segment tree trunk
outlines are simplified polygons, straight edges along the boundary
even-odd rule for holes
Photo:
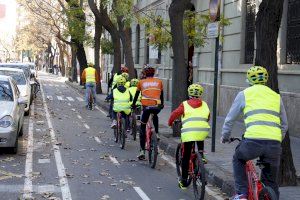
[[[94,59],[95,67],[100,77],[101,77],[100,62],[100,43],[102,30],[102,26],[100,21],[96,18],[95,21],[95,31],[94,40],[95,44],[94,49]],[[98,94],[102,94],[101,80],[98,85],[97,83],[96,89],[96,93]]]
[[[85,51],[84,46],[82,42],[78,42],[76,43],[75,43],[77,47],[77,49],[76,53],[77,59],[79,63],[80,69],[80,75],[79,73],[80,79],[80,85],[83,85],[81,78],[81,75],[86,67],[87,67],[87,60]]]
[[[186,100],[187,96],[187,79],[183,78],[188,76],[187,64],[185,61],[184,35],[183,24],[184,13],[191,0],[172,0],[169,10],[169,14],[171,26],[172,42],[173,56],[174,56],[173,60],[172,83],[173,92],[172,93],[172,110],[176,109],[182,101]],[[176,92],[174,91],[176,87]]]
[[[259,10],[257,14],[256,25],[256,42],[257,46],[256,53],[255,65],[259,65],[264,67],[268,70],[269,74],[269,80],[267,84],[270,88],[279,93],[278,81],[277,50],[277,45],[278,33],[281,21],[282,14],[283,8],[283,0],[263,0],[259,6]],[[290,140],[288,132],[282,143],[282,152],[280,169],[279,176],[279,180],[280,185],[284,186],[289,185],[297,185],[296,177],[296,173],[293,161],[290,145]]]
[[[62,43],[58,40],[57,39],[57,43],[59,50],[59,58],[60,62],[61,74],[64,78],[65,75],[65,71],[64,56],[64,44]]]
[[[73,82],[77,82],[77,62],[76,53],[77,49],[76,51],[76,47],[75,45],[71,45],[71,81]]]

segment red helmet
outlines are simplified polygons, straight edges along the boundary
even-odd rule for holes
[[[155,73],[155,68],[151,66],[146,66],[144,69],[144,73],[146,76],[147,77],[153,77]]]
[[[129,71],[127,67],[123,66],[121,66],[121,72],[124,73],[128,73],[128,71]]]

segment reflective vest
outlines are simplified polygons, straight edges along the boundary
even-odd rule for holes
[[[86,83],[95,83],[96,81],[96,70],[94,68],[90,67],[89,67],[85,69],[86,77]]]
[[[271,140],[282,141],[281,127],[280,112],[280,95],[275,92],[268,87],[263,85],[254,85],[244,90],[245,102],[245,107],[243,111],[244,115],[244,120],[246,127],[246,131],[244,135],[245,138],[258,139],[264,139]]]
[[[183,142],[200,141],[204,141],[208,134],[210,129],[210,126],[208,122],[207,123],[210,112],[206,102],[202,101],[202,106],[197,108],[194,108],[190,106],[186,101],[183,102],[184,110],[184,114],[181,119],[182,120],[181,137],[181,141]]]
[[[130,88],[130,82],[128,80],[125,85],[125,88],[128,88],[126,89]]]
[[[141,101],[144,107],[145,106],[153,106],[160,105],[161,103],[160,94],[161,96],[162,88],[162,81],[157,78],[145,78],[147,79],[140,80],[140,82],[142,97]]]
[[[134,98],[137,90],[137,87],[131,87],[130,86],[129,91],[133,98]],[[140,106],[141,104],[142,106],[141,101],[141,93],[140,93],[138,98],[136,102],[136,105]]]
[[[123,93],[121,93],[116,87],[113,91],[114,102],[113,105],[113,110],[116,112],[122,112],[122,110],[125,114],[129,115],[131,111],[130,95],[129,90],[127,90]]]
[[[119,74],[115,73],[113,79],[112,87],[113,89],[116,84],[119,77],[120,76],[122,75],[117,75]]]

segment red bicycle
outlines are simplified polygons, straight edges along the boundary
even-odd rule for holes
[[[154,129],[153,120],[153,114],[150,114],[150,116],[146,125],[146,150],[148,151],[149,163],[149,164],[151,168],[155,168],[157,162],[158,152],[158,142],[156,133]]]
[[[277,200],[277,198],[276,194],[272,188],[262,183],[261,179],[261,175],[256,172],[255,166],[253,161],[251,160],[250,160],[246,162],[246,172],[248,179],[248,200]],[[268,163],[262,161],[261,159],[257,160],[256,165],[257,166],[261,169],[263,169]],[[241,139],[239,138],[230,138],[229,144],[230,143],[236,141],[241,141]]]
[[[195,141],[192,146],[191,154],[189,162],[189,169],[187,182],[189,186],[193,182],[193,186],[194,196],[196,200],[203,200],[205,195],[206,179],[205,173],[205,169],[201,154],[200,153],[195,151]],[[182,158],[184,154],[184,143],[180,143],[182,144],[178,144],[176,151],[176,167],[178,176],[181,177],[182,175],[181,166],[182,162]]]

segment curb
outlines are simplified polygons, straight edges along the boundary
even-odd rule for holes
[[[205,165],[208,182],[210,185],[218,187],[221,190],[218,192],[212,191],[207,194],[207,198],[205,199],[221,199],[216,197],[216,196],[220,195],[217,193],[224,193],[229,196],[233,196],[235,192],[234,190],[234,186],[233,175],[227,172],[220,167],[219,167],[217,163],[211,162],[208,158],[208,164]],[[159,148],[163,150],[167,154],[172,157],[175,158],[176,151],[178,143],[176,141],[172,140],[171,140],[162,133],[160,136]],[[82,94],[84,94],[84,90],[83,90],[82,86],[66,81],[65,83],[69,86],[77,91]],[[107,112],[109,109],[109,104],[99,103],[104,100],[96,97],[96,104],[100,107],[105,111]]]

